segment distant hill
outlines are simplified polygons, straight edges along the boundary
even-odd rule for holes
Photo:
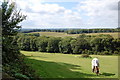
[[[69,34],[62,32],[30,32],[33,33],[38,33],[43,36],[47,36],[60,37],[71,37],[75,38],[79,36],[80,35],[82,34]],[[84,33],[87,35],[96,36],[102,34],[110,35],[114,38],[118,38],[118,32],[113,32],[111,33]]]
[[[69,29],[71,28],[66,29],[62,28],[64,29],[21,29],[20,32],[24,33],[37,32],[63,32],[69,34],[75,34],[88,33],[104,33],[115,32],[119,32],[119,29]]]

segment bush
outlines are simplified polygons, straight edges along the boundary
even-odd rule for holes
[[[20,73],[16,73],[15,76],[15,78],[20,79],[29,79],[29,77],[27,77],[27,76]]]
[[[119,52],[118,51],[114,51],[114,54],[119,54]]]
[[[82,54],[89,54],[89,50],[85,49],[86,50],[81,50],[82,52]]]
[[[89,56],[90,54],[94,54],[94,52],[89,50],[88,51]]]
[[[90,58],[92,57],[88,55],[90,54],[82,54],[81,57],[84,58]]]
[[[101,52],[97,52],[97,55],[101,55]]]
[[[101,54],[105,55],[109,55],[111,54],[107,51],[105,51]]]
[[[97,51],[93,51],[93,54],[97,55],[99,53]]]
[[[86,52],[84,51],[82,51],[82,54],[86,54]]]
[[[30,80],[34,77],[35,78],[36,77],[40,77],[34,72],[36,71],[27,64],[25,64],[27,63],[23,60],[26,59],[24,55],[19,55],[19,59],[14,62],[10,62],[9,64],[5,64],[2,68],[2,70],[5,74],[4,73],[2,78],[6,80],[8,80],[5,78],[13,77],[11,78],[15,78],[15,80],[17,79],[24,80]]]

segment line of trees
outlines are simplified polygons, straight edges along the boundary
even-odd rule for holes
[[[64,32],[70,34],[74,34],[87,33],[101,33],[114,32],[119,32],[119,29],[31,29],[33,30],[29,29],[31,30],[27,29],[23,29],[19,32],[27,33],[34,32]]]
[[[70,34],[74,34],[87,33],[101,33],[114,32],[118,32],[120,30],[118,29],[76,29],[74,30],[67,30],[66,33]]]
[[[100,55],[104,54],[107,55],[114,54],[118,54],[118,53],[120,50],[119,44],[120,42],[120,38],[114,39],[112,36],[108,35],[103,35],[103,34],[96,36],[92,36],[83,34],[76,38],[66,37],[67,38],[54,37],[38,36],[40,37],[36,36],[26,35],[22,33],[16,37],[15,38],[16,42],[17,40],[18,45],[21,50],[30,51],[38,51],[43,52],[56,53],[73,54],[102,54]],[[36,35],[35,33],[34,35]]]

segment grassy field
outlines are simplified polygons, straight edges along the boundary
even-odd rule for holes
[[[27,64],[31,66],[31,68],[35,69],[37,75],[38,75],[42,78],[117,78],[118,74],[118,57],[116,56],[105,56],[95,55],[91,55],[91,57],[93,57],[97,56],[100,61],[100,71],[101,75],[97,76],[93,73],[92,74],[91,67],[91,62],[92,58],[81,58],[80,55],[64,54],[58,53],[54,54],[56,53],[50,53],[52,54],[48,53],[34,52],[24,51],[22,51],[20,52],[26,56],[25,61]]]
[[[73,37],[74,38],[79,36],[80,35],[82,34],[70,34],[57,32],[31,32],[34,33],[40,33],[40,35],[47,36],[62,37]],[[113,36],[113,38],[118,38],[118,33],[117,32],[115,33],[86,33],[86,35],[93,35],[106,34],[111,34],[109,35]]]

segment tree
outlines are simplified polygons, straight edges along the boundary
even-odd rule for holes
[[[62,39],[59,44],[59,49],[61,53],[72,53],[72,49],[70,43],[72,39],[72,38],[67,37],[67,38]]]
[[[83,50],[84,51],[86,48],[87,50],[90,49],[90,45],[87,40],[82,37],[84,36],[80,37],[79,37],[75,40],[71,41],[71,45],[73,52],[73,53],[77,54],[81,54]]]
[[[119,46],[120,42],[120,38],[119,38],[112,40],[113,46],[112,46],[114,49],[115,50],[119,52],[120,52],[120,44]]]
[[[71,45],[72,53],[77,53],[78,51],[76,47],[76,44],[75,44],[77,40],[75,39],[76,40],[71,40],[70,45]]]
[[[44,36],[40,36],[42,37],[38,37],[36,43],[36,45],[38,49],[38,51],[42,52],[46,52],[47,51],[46,47],[47,49],[48,42],[48,38]]]
[[[33,51],[37,51],[38,50],[36,42],[37,41],[36,37],[32,36],[30,38],[30,50]]]
[[[19,53],[19,50],[16,43],[13,42],[13,35],[14,37],[17,33],[17,31],[22,27],[17,25],[19,24],[19,23],[26,19],[26,16],[22,15],[20,9],[18,12],[15,8],[15,3],[11,3],[7,2],[4,1],[4,3],[3,1],[0,9],[0,12],[2,12],[2,42],[3,40],[2,48],[3,52],[2,57],[3,57],[2,59],[3,63],[9,63],[10,61],[14,61],[17,57]]]
[[[61,39],[59,38],[51,37],[51,39],[50,37],[48,41],[47,52],[51,52],[55,53],[59,52],[59,46],[58,46]]]
[[[113,38],[102,38],[101,44],[104,46],[104,50],[107,51],[112,51],[110,50],[114,51],[115,48],[113,48],[113,43],[112,42]]]
[[[82,35],[78,36],[78,38],[85,38],[87,36],[84,34],[80,34]]]
[[[92,49],[94,51],[99,51],[99,52],[103,50],[104,50],[104,45],[100,42],[102,42],[102,38],[98,37],[94,38],[93,38],[90,43],[91,43]]]

